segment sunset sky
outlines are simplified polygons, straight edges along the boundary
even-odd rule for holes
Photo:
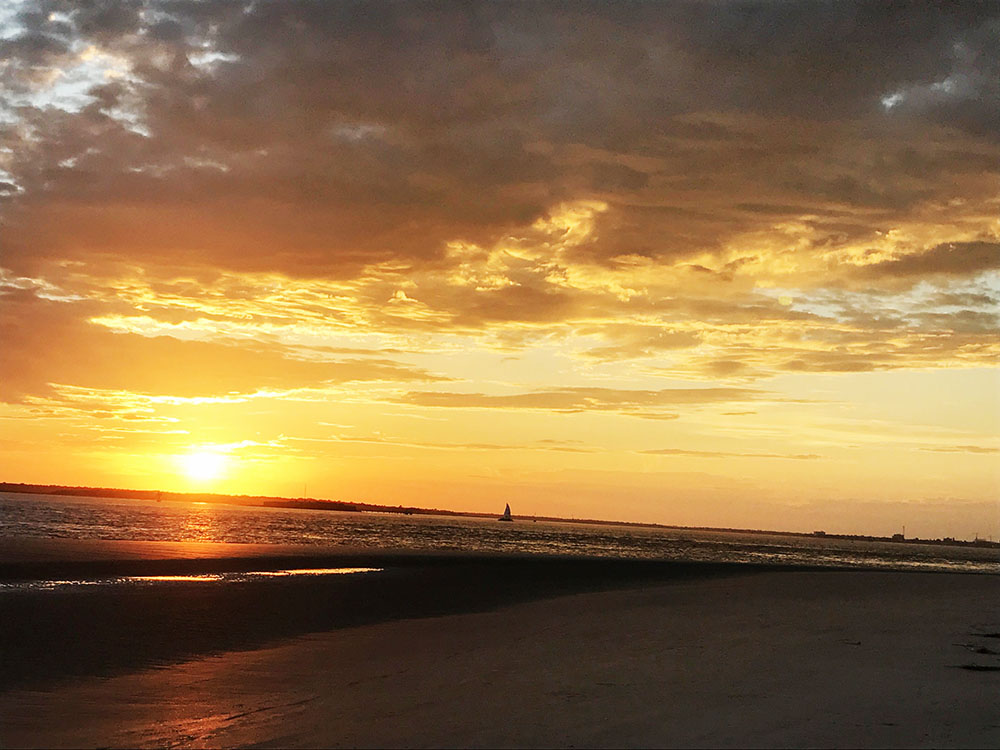
[[[1000,3],[628,3],[72,2],[5,0],[0,6],[0,481],[319,497],[478,511],[518,513],[793,530],[964,537],[1000,535],[1000,380],[997,369],[1000,268]]]

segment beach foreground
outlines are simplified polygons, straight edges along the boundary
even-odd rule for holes
[[[82,676],[34,689],[14,688],[0,695],[1,743],[6,747],[231,746],[351,747],[531,746],[724,746],[995,747],[1000,745],[999,671],[1000,631],[1000,579],[994,576],[860,571],[780,572],[698,577],[505,605],[490,611],[386,621],[298,636],[267,647],[198,656],[174,664],[101,676]]]

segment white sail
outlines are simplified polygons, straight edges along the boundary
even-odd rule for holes
[[[505,506],[505,510],[503,514],[498,520],[503,521],[512,521],[511,512],[510,508],[509,503]]]

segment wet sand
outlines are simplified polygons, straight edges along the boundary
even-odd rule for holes
[[[132,617],[102,648],[109,654],[133,648],[145,656],[91,661],[72,670],[56,663],[44,678],[17,677],[5,663],[7,690],[0,694],[0,745],[9,747],[230,746],[361,747],[506,746],[734,746],[995,747],[1000,745],[1000,670],[1000,620],[1000,576],[848,571],[750,571],[724,567],[641,570],[575,561],[550,569],[541,561],[480,560],[394,568],[395,588],[381,594],[415,593],[409,600],[379,603],[358,592],[354,602],[367,618],[364,622],[306,618],[330,599],[344,604],[343,581],[308,582],[295,596],[253,586],[180,586],[157,610],[172,627],[151,633],[150,617]],[[72,600],[52,633],[85,652],[89,644],[79,636],[80,613],[90,612],[92,635],[129,612],[154,606],[152,598],[103,602],[95,611],[89,594],[46,598]],[[187,639],[178,624],[217,622],[215,636],[179,650],[151,653],[144,641]],[[23,606],[7,598],[3,620]],[[281,633],[280,622],[294,620],[300,625]],[[244,634],[228,643],[223,636],[233,630]],[[489,577],[506,569],[513,579]]]
[[[738,565],[541,557],[351,550],[324,547],[53,540],[10,540],[0,543],[0,584],[9,584],[0,594],[0,691],[22,688],[45,689],[74,677],[109,676],[136,669],[173,664],[200,655],[256,648],[300,635],[393,620],[480,611],[544,597],[686,579],[752,574],[755,568]],[[237,582],[203,581],[159,582],[153,585],[68,585],[55,590],[10,589],[9,583],[38,580],[58,581],[109,580],[127,576],[193,576],[234,572],[373,567],[379,572],[342,575],[265,577]]]

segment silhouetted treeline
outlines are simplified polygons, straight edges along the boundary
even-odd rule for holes
[[[368,503],[309,498],[289,498],[270,496],[231,495],[216,493],[186,493],[129,489],[27,484],[23,483],[0,482],[0,492],[144,500],[221,503],[259,507],[278,507],[353,512],[369,512],[466,516],[487,516],[492,515],[402,506],[388,506]]]

